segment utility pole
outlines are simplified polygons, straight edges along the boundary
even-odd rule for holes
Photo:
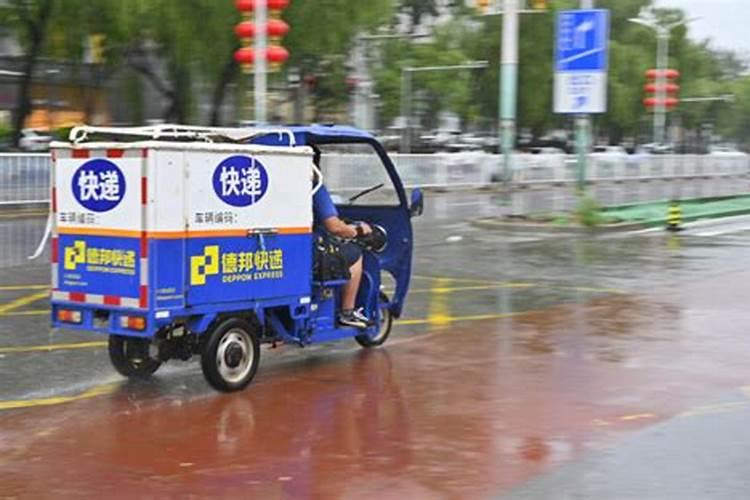
[[[255,65],[254,82],[255,91],[254,95],[255,115],[256,124],[261,125],[267,123],[266,102],[267,78],[267,61],[266,57],[267,47],[267,34],[266,30],[267,22],[267,0],[256,0],[255,19],[255,45],[254,50],[255,56],[254,67]]]
[[[402,120],[402,128],[400,151],[402,154],[406,154],[410,153],[410,140],[411,130],[410,125],[411,117],[411,75],[413,68],[407,67],[402,68],[401,89],[401,99],[400,112]]]
[[[657,91],[656,95],[657,99],[654,115],[654,142],[657,144],[663,144],[665,140],[666,112],[667,108],[666,103],[666,84],[667,80],[666,75],[666,71],[668,64],[668,55],[670,31],[660,25],[657,29],[657,58],[656,62],[658,71],[656,81],[657,87]]]
[[[586,169],[591,140],[591,119],[589,115],[585,114],[576,115],[575,122],[577,165],[577,183],[579,192],[584,193],[585,189]],[[594,0],[581,0],[580,5],[580,9],[594,9]]]
[[[499,136],[503,157],[503,181],[507,187],[511,181],[513,153],[515,140],[517,97],[519,21],[518,0],[504,0],[503,7],[503,25],[500,82]]]

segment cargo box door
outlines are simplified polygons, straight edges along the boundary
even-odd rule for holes
[[[143,190],[142,174],[143,162],[141,150],[82,150],[60,149],[55,152],[53,206],[55,213],[55,235],[53,257],[53,287],[56,299],[99,304],[107,306],[144,307],[145,296],[142,292],[145,279],[141,274],[143,227]]]

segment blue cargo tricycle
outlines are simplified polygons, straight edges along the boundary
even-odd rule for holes
[[[122,128],[80,127],[72,130],[69,142],[53,143],[52,238],[52,322],[55,327],[93,331],[109,335],[109,355],[114,368],[125,377],[144,378],[153,374],[165,361],[199,355],[206,380],[219,391],[234,391],[246,387],[257,371],[262,344],[288,343],[303,346],[353,337],[363,347],[379,346],[388,339],[394,320],[401,315],[410,280],[413,243],[411,218],[424,210],[421,190],[413,189],[409,201],[396,169],[381,144],[371,134],[353,128],[317,125],[267,129],[211,128],[162,125],[154,127]],[[374,235],[354,241],[363,248],[363,275],[355,303],[370,321],[365,328],[342,326],[336,320],[347,275],[335,273],[336,241],[313,227],[312,196],[324,182],[333,197],[340,217],[350,221],[364,221],[375,228]],[[313,150],[321,152],[319,166],[313,162]]]

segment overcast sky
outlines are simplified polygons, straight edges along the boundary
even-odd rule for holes
[[[744,52],[750,51],[750,0],[656,0],[656,4],[660,7],[677,7],[686,10],[689,17],[696,16],[702,18],[689,25],[689,36],[696,40],[711,39],[714,47],[739,50]]]

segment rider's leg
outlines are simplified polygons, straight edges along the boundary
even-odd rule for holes
[[[342,310],[347,311],[354,310],[356,297],[360,285],[362,274],[362,257],[360,257],[350,268],[351,279],[343,286],[342,293]]]

